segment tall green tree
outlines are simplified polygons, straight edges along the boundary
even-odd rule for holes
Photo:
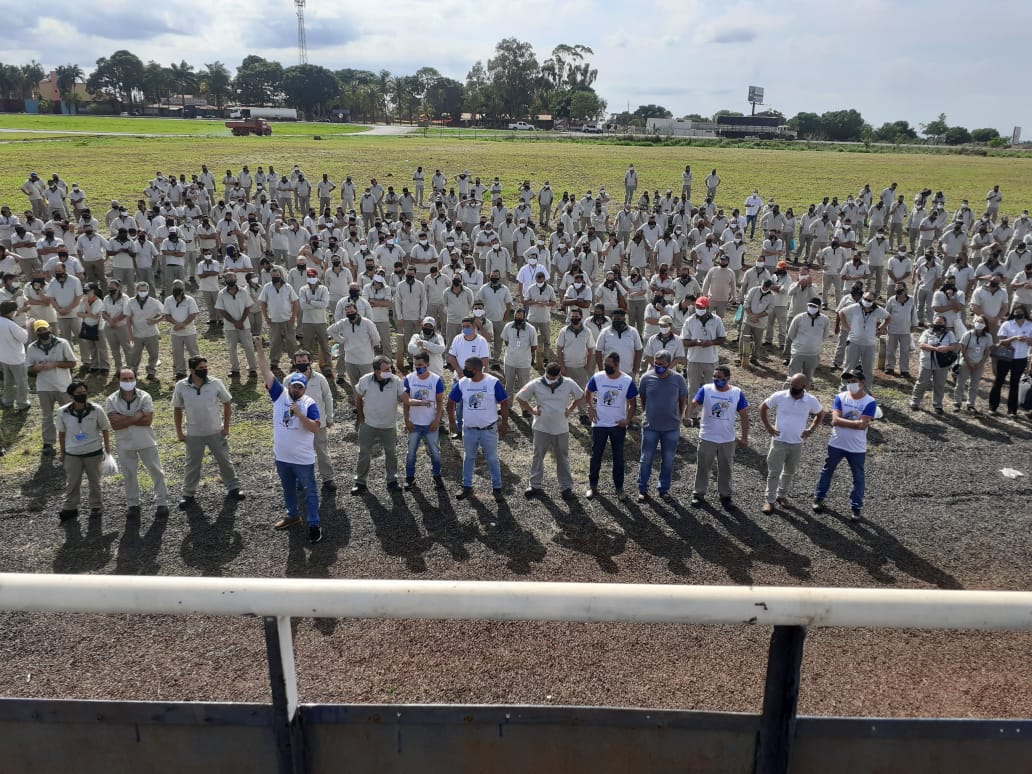
[[[283,92],[282,83],[285,71],[280,63],[268,60],[256,55],[248,55],[237,70],[233,85],[240,103],[247,105],[269,105],[278,102]]]
[[[672,112],[663,106],[652,104],[639,106],[632,114],[644,121],[650,118],[672,118]]]
[[[29,63],[21,66],[22,76],[22,97],[26,99],[32,99],[38,97],[38,86],[45,76],[45,73],[41,64],[37,60],[33,60]]]
[[[340,85],[340,101],[342,105],[350,110],[353,119],[361,118],[368,120],[375,120],[376,105],[372,93],[372,86],[377,80],[376,74],[370,71],[347,68],[336,71],[335,75]]]
[[[21,93],[23,78],[22,70],[17,65],[0,64],[0,98],[7,99],[13,99],[19,97]]]
[[[820,115],[810,112],[799,112],[787,122],[789,128],[796,132],[800,139],[821,139],[823,136],[823,129]]]
[[[283,73],[282,88],[290,105],[311,116],[320,116],[325,114],[339,94],[340,85],[332,71],[318,65],[306,64],[286,68]]]
[[[226,98],[230,95],[232,79],[228,69],[221,61],[205,64],[205,69],[199,73],[199,78],[207,95],[215,100],[216,106],[221,109]]]
[[[467,74],[465,87],[464,106],[476,122],[479,117],[497,118],[500,102],[495,88],[489,78],[488,71],[478,59]]]
[[[591,88],[582,88],[572,92],[569,103],[569,118],[576,121],[596,120],[605,109],[605,104]]]
[[[131,107],[136,104],[137,95],[142,93],[144,81],[144,64],[138,57],[127,50],[118,50],[109,57],[101,57],[96,62],[96,68],[87,80],[86,87],[90,94],[99,95],[120,109],[127,106]]]
[[[505,38],[496,45],[495,56],[488,61],[487,72],[504,116],[514,119],[524,117],[531,103],[531,98],[536,80],[539,74],[539,66],[531,44],[512,38]]]
[[[77,64],[68,64],[55,67],[56,85],[60,98],[68,108],[72,113],[79,100],[76,90],[77,85],[86,81],[82,68]]]
[[[432,119],[447,115],[453,120],[458,118],[461,112],[465,91],[463,84],[455,80],[442,77],[435,81],[426,92],[424,99],[427,110],[428,117]]]
[[[972,141],[982,143],[987,143],[1000,137],[999,131],[994,128],[977,128],[970,131]]]
[[[860,141],[863,137],[865,123],[861,114],[853,108],[848,110],[824,112],[821,116],[821,124],[824,135],[827,140],[838,141]]]
[[[179,64],[173,63],[169,66],[169,71],[171,79],[176,89],[177,93],[181,96],[182,104],[185,108],[185,95],[188,90],[194,95],[198,88],[198,76],[192,65],[183,60]]]
[[[947,117],[945,113],[940,113],[938,117],[933,121],[921,126],[922,133],[930,140],[934,142],[938,142],[943,140],[949,127],[947,123]]]
[[[140,87],[146,102],[158,104],[168,102],[175,88],[169,69],[150,59],[144,67],[143,81]]]

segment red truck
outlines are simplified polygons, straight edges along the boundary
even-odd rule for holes
[[[266,120],[260,118],[242,117],[242,118],[230,120],[225,122],[225,126],[231,129],[233,136],[246,136],[250,134],[261,136],[270,136],[272,133],[272,128]]]

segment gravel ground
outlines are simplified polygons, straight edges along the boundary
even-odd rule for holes
[[[147,510],[140,524],[123,521],[121,484],[106,481],[109,506],[104,518],[57,525],[63,472],[50,461],[8,483],[0,523],[0,565],[5,571],[282,577],[366,577],[1028,590],[1029,586],[1032,423],[998,418],[907,411],[907,383],[878,375],[874,390],[886,413],[870,434],[865,522],[849,522],[847,470],[840,468],[825,515],[813,516],[808,507],[828,429],[805,450],[792,507],[772,517],[760,514],[767,442],[754,409],[751,448],[735,456],[735,511],[688,507],[697,430],[684,431],[671,503],[620,504],[606,491],[595,501],[563,502],[549,473],[544,500],[523,500],[530,445],[528,422],[516,416],[502,456],[508,499],[499,506],[488,495],[468,505],[433,489],[422,458],[417,491],[391,496],[382,485],[382,464],[374,463],[369,494],[359,500],[347,494],[357,438],[343,398],[332,438],[341,491],[323,506],[325,540],[312,548],[300,530],[284,535],[269,529],[282,506],[271,466],[267,403],[254,389],[235,388],[237,427],[232,442],[249,500],[225,505],[214,469],[198,495],[203,510],[155,523]],[[335,702],[459,702],[587,704],[754,711],[760,708],[768,628],[458,622],[298,620],[295,624],[301,700]],[[269,700],[261,628],[254,620],[70,615],[0,614],[0,691],[7,696],[187,700]],[[813,629],[808,635],[800,710],[806,713],[888,716],[1032,717],[1031,634]],[[783,382],[780,359],[769,356],[753,373],[734,372],[754,407]],[[586,484],[588,434],[577,426],[571,442],[577,486]],[[175,446],[163,457],[173,496],[178,496],[183,456]],[[827,406],[838,380],[822,369],[814,390]],[[458,449],[443,441],[446,475],[457,482]],[[4,422],[5,432],[39,433],[30,416]],[[628,479],[637,472],[637,439],[628,443]],[[1025,472],[1015,480],[1000,475],[1007,466]]]

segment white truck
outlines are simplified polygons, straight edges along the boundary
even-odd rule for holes
[[[508,124],[508,130],[513,131],[535,131],[535,125],[522,121],[512,123]]]
[[[292,108],[263,107],[251,106],[241,106],[230,112],[230,117],[234,119],[247,118],[260,118],[268,120],[287,120],[294,121],[298,120],[297,110]]]

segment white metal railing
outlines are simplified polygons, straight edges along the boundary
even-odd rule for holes
[[[17,611],[237,616],[517,620],[691,624],[751,624],[773,626],[1007,630],[1032,631],[1032,592],[665,585],[598,583],[280,579],[91,575],[0,574],[0,610]]]

